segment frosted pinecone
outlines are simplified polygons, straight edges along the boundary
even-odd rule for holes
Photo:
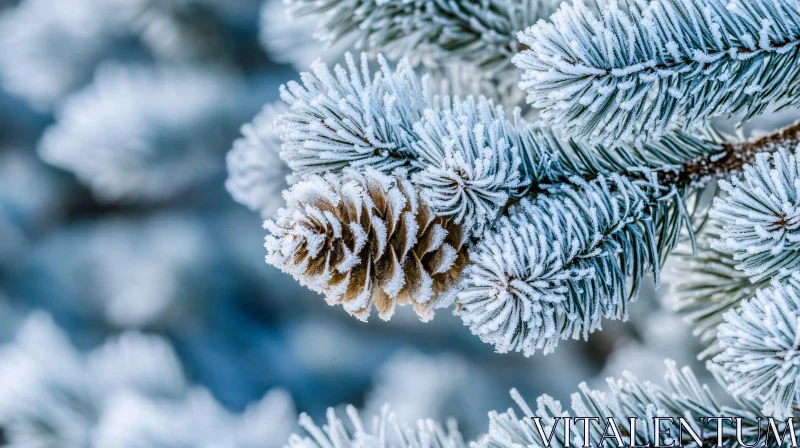
[[[302,284],[325,295],[329,305],[342,304],[347,312],[366,321],[374,304],[383,320],[390,319],[397,305],[411,304],[423,322],[433,317],[433,309],[449,305],[454,297],[452,285],[457,279],[466,262],[466,251],[459,226],[433,214],[401,170],[389,176],[368,167],[364,173],[347,170],[341,175],[313,176],[293,187],[286,195],[288,207],[278,210],[277,219],[265,221],[265,227],[271,234],[266,237],[267,262],[292,275]]]

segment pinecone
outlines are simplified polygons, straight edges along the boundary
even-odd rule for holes
[[[264,226],[271,234],[266,237],[267,262],[290,274],[312,290],[324,294],[329,305],[342,304],[349,313],[366,322],[373,304],[384,321],[390,319],[397,305],[411,304],[423,322],[433,317],[433,309],[449,305],[455,297],[454,285],[466,262],[466,251],[459,226],[433,214],[401,170],[389,176],[368,167],[363,174],[348,169],[341,175],[314,176],[297,184],[286,194],[287,206],[279,211],[276,220],[265,221]]]

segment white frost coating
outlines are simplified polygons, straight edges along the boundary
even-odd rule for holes
[[[312,64],[312,73],[301,73],[302,85],[293,81],[281,87],[281,97],[290,107],[290,111],[280,116],[278,129],[283,143],[281,156],[298,175],[320,174],[331,171],[337,172],[347,167],[369,166],[385,172],[406,164],[413,153],[412,144],[415,138],[410,129],[411,125],[419,119],[422,112],[432,101],[428,87],[418,80],[408,61],[402,61],[393,72],[384,58],[379,57],[380,71],[373,76],[369,71],[367,55],[362,53],[360,68],[351,55],[346,54],[346,68],[338,65],[331,71],[321,60]]]
[[[494,222],[511,197],[530,182],[521,178],[519,149],[509,141],[509,124],[501,108],[495,108],[482,96],[477,101],[471,97],[463,101],[456,97],[450,105],[449,99],[445,99],[442,111],[427,110],[422,121],[415,124],[414,129],[420,139],[414,146],[418,157],[415,163],[421,170],[413,175],[413,181],[421,189],[423,197],[437,214],[449,217],[473,234],[480,235],[486,226]]]
[[[722,415],[743,418],[742,441],[748,444],[754,444],[763,439],[764,424],[759,431],[752,417],[757,410],[753,403],[740,403],[741,410],[719,405],[717,397],[713,396],[705,385],[701,384],[688,367],[678,369],[673,361],[667,360],[665,373],[666,387],[661,387],[647,381],[641,381],[628,372],[624,372],[621,379],[607,378],[607,392],[592,390],[584,383],[579,385],[579,392],[572,394],[569,408],[547,395],[539,396],[532,408],[516,390],[510,391],[521,415],[513,408],[503,413],[490,411],[488,433],[473,444],[473,448],[542,448],[546,447],[557,448],[584,446],[583,424],[578,421],[571,425],[569,435],[565,434],[563,418],[596,417],[601,421],[590,424],[589,445],[601,446],[614,438],[603,437],[609,417],[619,424],[618,431],[631,429],[628,423],[631,416],[638,419],[634,440],[630,441],[631,433],[621,436],[626,445],[648,446],[664,442],[653,440],[653,427],[644,425],[652,422],[654,417],[672,417],[673,421],[662,421],[662,434],[679,434],[677,419],[682,416],[689,422],[698,422],[700,417],[711,415]],[[692,427],[699,435],[702,430],[707,441],[716,431],[716,422],[712,421],[704,424],[702,428],[696,423]],[[539,417],[545,437],[552,434],[551,441],[544,440],[531,417]]]
[[[274,120],[289,108],[282,104],[268,104],[254,120],[241,128],[243,136],[234,142],[233,148],[226,156],[228,175],[225,185],[228,191],[236,201],[259,213],[265,218],[272,216],[283,203],[282,191],[288,187],[292,176],[288,165],[279,156],[281,143],[276,131]]]
[[[736,267],[744,272],[753,282],[774,277],[784,277],[797,269],[797,263],[800,258],[800,163],[795,152],[783,148],[772,154],[763,153],[757,155],[754,164],[745,166],[742,178],[733,178],[730,182],[720,181],[720,187],[729,195],[715,198],[711,215],[724,223],[718,247],[731,252],[739,263]]]
[[[345,411],[349,419],[348,425],[341,419],[333,408],[328,408],[326,424],[319,426],[306,414],[300,415],[299,424],[305,431],[304,435],[295,434],[290,437],[287,448],[436,448],[467,448],[454,420],[447,423],[447,428],[432,420],[420,420],[414,425],[399,421],[386,405],[381,411],[380,415],[365,423],[353,406],[348,406]]]
[[[495,78],[501,82],[504,77],[516,77],[509,60],[522,48],[514,37],[517,32],[548,16],[557,9],[560,0],[419,1],[353,0],[287,0],[288,9],[294,18],[316,19],[319,23],[315,36],[327,44],[355,41],[353,46],[372,52],[382,51],[393,58],[408,54],[414,58],[413,62],[433,67],[455,62],[468,64],[477,68],[476,74],[485,78]]]
[[[728,311],[725,315],[725,322],[718,327],[718,336],[723,352],[713,359],[718,364],[728,389],[734,396],[763,400],[762,413],[782,419],[792,416],[800,401],[800,288],[800,278],[796,275],[786,284],[758,291],[755,298],[742,303],[740,308]]]
[[[654,268],[658,279],[658,261],[647,210],[648,199],[643,190],[617,175],[587,183],[577,180],[579,186],[564,186],[556,193],[541,197],[532,203],[526,201],[508,218],[502,218],[494,230],[482,238],[470,253],[470,262],[462,276],[457,297],[463,322],[485,342],[493,344],[498,352],[519,351],[528,356],[540,349],[549,354],[561,339],[587,337],[589,333],[600,328],[602,319],[626,319],[629,282],[634,293],[645,270]],[[623,266],[616,257],[619,251],[627,252]]]
[[[108,201],[131,200],[149,201],[167,199],[214,173],[220,166],[219,156],[228,146],[235,127],[231,121],[235,119],[231,92],[237,92],[237,81],[227,75],[183,68],[153,69],[104,64],[98,71],[94,83],[71,97],[56,115],[56,123],[46,131],[40,143],[39,153],[46,162],[73,172],[81,181],[89,186],[98,198]]]
[[[714,116],[728,116],[741,111],[754,116],[770,103],[795,104],[800,100],[798,59],[800,55],[800,2],[796,0],[659,0],[648,2],[633,0],[597,0],[596,5],[577,0],[570,5],[566,3],[547,21],[542,21],[518,34],[519,41],[531,48],[515,56],[514,63],[524,71],[520,87],[528,91],[528,104],[543,109],[541,117],[544,123],[591,143],[612,146],[628,141],[659,140],[672,126],[693,127]],[[778,71],[782,76],[770,76]]]

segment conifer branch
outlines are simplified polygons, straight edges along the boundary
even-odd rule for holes
[[[535,408],[530,407],[524,398],[515,390],[511,390],[511,395],[522,413],[519,417],[513,408],[504,413],[490,412],[489,432],[475,443],[476,448],[537,447],[549,446],[559,448],[581,444],[584,437],[582,425],[571,425],[569,435],[565,430],[563,418],[571,417],[597,417],[600,422],[589,426],[589,439],[591,446],[602,446],[613,438],[611,431],[606,430],[609,417],[618,425],[616,429],[626,444],[641,446],[659,445],[662,441],[654,440],[652,430],[641,430],[631,433],[629,423],[631,417],[637,418],[642,426],[654,422],[653,417],[672,417],[672,421],[663,421],[665,434],[668,429],[673,438],[684,435],[683,440],[677,440],[675,445],[688,445],[694,442],[687,430],[680,430],[677,419],[681,417],[691,423],[692,428],[705,444],[716,445],[716,421],[700,421],[700,417],[715,416],[742,417],[742,441],[750,445],[757,445],[764,436],[764,427],[758,428],[756,418],[760,416],[757,402],[743,401],[738,408],[723,406],[706,385],[700,383],[689,367],[678,369],[673,361],[667,361],[666,387],[639,380],[629,373],[625,373],[622,379],[607,378],[608,393],[590,389],[584,382],[579,386],[580,392],[571,395],[571,411],[550,396],[544,395],[537,399]],[[723,446],[727,448],[739,447],[736,438],[729,435],[723,439]],[[552,434],[551,440],[544,440],[534,421],[537,416],[545,435]]]
[[[516,40],[516,33],[553,13],[560,2],[556,0],[472,0],[465,1],[439,0],[429,1],[329,0],[287,0],[288,10],[293,17],[315,16],[321,20],[315,35],[329,45],[346,38],[355,38],[357,48],[375,52],[380,51],[395,59],[408,53],[413,47],[412,57],[415,63],[421,61],[431,67],[453,62],[474,64],[490,78],[512,68],[511,58],[526,47]]]
[[[750,400],[759,399],[763,400],[762,413],[782,419],[791,416],[800,405],[800,368],[797,361],[800,356],[800,276],[796,273],[787,283],[758,291],[755,297],[742,303],[740,307],[725,314],[725,322],[718,327],[719,340],[723,351],[713,359],[718,363],[728,389],[735,396]]]
[[[515,64],[525,71],[521,87],[527,90],[529,104],[543,109],[542,120],[571,136],[591,143],[615,146],[626,141],[659,140],[675,125],[689,129],[715,116],[730,116],[741,111],[747,119],[764,111],[766,107],[796,104],[800,99],[798,86],[800,53],[800,4],[795,0],[734,1],[722,0],[659,0],[646,4],[633,0],[598,0],[596,11],[580,0],[571,5],[565,5],[546,22],[542,21],[521,33],[520,40],[531,47],[514,58]]]
[[[493,344],[498,352],[519,351],[528,356],[540,349],[549,354],[561,339],[584,338],[600,327],[602,319],[626,319],[628,300],[635,297],[644,274],[652,270],[657,282],[660,262],[656,232],[652,217],[651,196],[643,189],[616,174],[610,178],[600,177],[589,184],[575,178],[574,186],[566,185],[531,202],[525,201],[506,218],[501,219],[492,233],[485,235],[470,253],[470,263],[463,274],[458,293],[459,314],[466,325],[485,342]]]

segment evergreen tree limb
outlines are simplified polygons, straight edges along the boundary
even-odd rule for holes
[[[541,21],[519,35],[521,42],[532,47],[515,57],[514,63],[525,71],[521,87],[528,91],[528,103],[542,110],[542,121],[582,141],[613,146],[628,141],[658,140],[677,125],[685,129],[692,128],[714,116],[730,116],[743,111],[746,119],[761,113],[770,105],[781,106],[797,104],[800,99],[800,63],[800,3],[796,0],[660,0],[646,3],[635,0],[598,0],[595,9],[578,0],[571,5],[566,4],[547,21]]]
[[[287,0],[288,10],[293,17],[316,16],[321,20],[316,36],[328,45],[352,36],[356,38],[356,47],[364,50],[385,52],[394,59],[410,53],[415,62],[421,61],[430,66],[456,61],[474,64],[491,77],[513,68],[510,62],[514,55],[526,47],[518,42],[515,36],[517,32],[548,16],[556,10],[559,0],[471,0],[463,1],[441,0],[389,1],[369,0]]]

